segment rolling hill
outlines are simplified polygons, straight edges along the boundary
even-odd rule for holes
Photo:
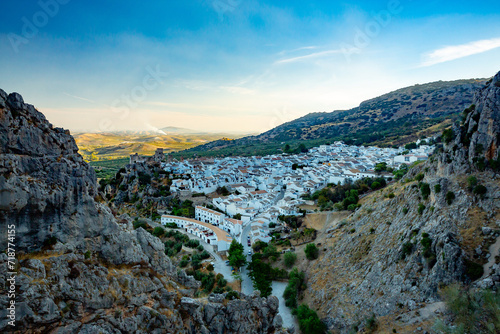
[[[79,153],[88,161],[106,160],[124,158],[134,153],[138,153],[142,155],[153,155],[157,148],[162,148],[167,152],[183,150],[226,137],[237,138],[242,137],[243,135],[208,133],[199,134],[193,133],[181,133],[183,129],[179,129],[180,133],[174,133],[170,130],[167,134],[163,134],[156,132],[146,131],[136,132],[130,131],[107,133],[77,133],[73,135],[79,148]]]
[[[282,125],[256,136],[250,136],[231,141],[225,141],[219,140],[185,150],[176,154],[183,157],[198,156],[255,155],[277,153],[283,148],[284,144],[297,145],[302,143],[310,147],[337,140],[342,140],[350,144],[367,144],[383,146],[400,145],[431,134],[440,132],[444,128],[450,125],[452,121],[458,118],[460,113],[472,103],[474,92],[484,84],[487,79],[468,79],[470,80],[441,81],[403,88],[364,102],[352,109],[310,114]]]

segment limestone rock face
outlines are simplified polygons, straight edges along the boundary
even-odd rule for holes
[[[187,301],[200,286],[200,282],[173,267],[160,240],[141,228],[134,231],[129,217],[121,216],[119,224],[109,208],[98,200],[95,171],[80,157],[74,140],[67,130],[55,128],[32,105],[26,104],[18,93],[7,94],[0,89],[0,229],[5,232],[7,225],[16,225],[16,248],[19,267],[16,283],[18,287],[16,299],[16,329],[9,328],[6,310],[9,300],[6,293],[0,294],[0,332],[37,333],[213,333],[212,329],[222,333],[281,333],[281,319],[274,299],[242,296],[240,300],[228,302],[225,297]],[[7,272],[0,270],[0,291],[7,291]],[[7,268],[7,255],[0,252],[0,267]],[[0,245],[5,250],[7,238],[1,238]],[[239,326],[234,323],[235,319],[240,321]]]
[[[481,279],[471,273],[471,268],[488,267],[487,261],[499,254],[489,254],[489,246],[500,237],[500,183],[495,165],[490,162],[499,158],[500,126],[500,72],[476,93],[473,106],[467,108],[465,120],[453,127],[454,138],[430,160],[411,169],[402,181],[390,186],[385,190],[366,197],[361,208],[349,216],[338,228],[331,231],[325,248],[319,258],[308,266],[308,286],[307,297],[310,304],[319,305],[319,312],[330,329],[346,334],[355,324],[362,323],[373,314],[377,317],[403,315],[440,301],[439,288],[454,283],[459,283],[481,287],[500,289],[500,266],[491,260],[491,266]],[[487,188],[486,195],[477,195],[467,185],[467,178],[472,175],[476,176],[479,184]],[[428,199],[424,199],[420,191],[420,183],[414,179],[418,173],[424,176],[422,182],[429,184],[432,191]],[[451,202],[446,198],[448,192],[455,196]],[[440,192],[434,190],[436,185],[440,186]],[[384,195],[394,193],[393,199]]]
[[[488,160],[497,160],[499,157],[500,131],[500,72],[488,82],[485,87],[478,91],[474,98],[475,110],[468,115],[466,122],[467,133],[472,135],[469,151],[469,161],[473,163],[473,159],[477,156],[483,157]]]

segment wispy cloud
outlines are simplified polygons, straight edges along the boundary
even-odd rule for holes
[[[309,50],[317,49],[319,47],[315,46],[306,46],[291,50],[285,50],[278,53],[281,56],[288,54],[293,53],[298,51]]]
[[[492,38],[494,39],[481,40],[472,42],[465,44],[453,46],[447,46],[440,49],[435,50],[429,53],[423,54],[423,60],[420,66],[425,67],[458,59],[473,55],[482,53],[500,47],[500,38]]]
[[[341,50],[329,50],[325,51],[313,53],[306,55],[289,58],[276,61],[275,64],[281,64],[298,62],[310,59],[323,57],[326,56],[334,54],[338,54],[342,52]]]
[[[64,95],[77,99],[88,102],[92,103],[96,103],[95,101],[82,97],[74,95],[64,92],[63,93]]]

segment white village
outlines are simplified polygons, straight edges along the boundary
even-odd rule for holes
[[[211,208],[195,206],[195,219],[169,215],[163,215],[160,222],[164,225],[172,223],[212,245],[217,252],[227,251],[232,240],[252,244],[258,241],[267,242],[271,241],[270,226],[278,225],[280,216],[299,215],[299,206],[309,203],[304,197],[331,184],[341,184],[349,180],[354,181],[363,178],[384,177],[388,179],[393,177],[392,173],[376,172],[374,167],[379,163],[384,163],[393,168],[397,168],[402,164],[409,164],[427,159],[434,152],[435,147],[419,140],[415,149],[350,146],[340,142],[310,149],[307,153],[288,155],[284,154],[265,156],[213,158],[202,158],[179,161],[170,159],[166,162],[162,162],[162,168],[176,177],[169,190],[173,193],[209,194],[215,192],[218,188],[225,187],[230,194],[213,198]],[[246,242],[243,231],[245,228],[249,230]]]

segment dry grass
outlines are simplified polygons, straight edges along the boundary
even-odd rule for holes
[[[18,253],[17,256],[18,261],[21,261],[29,259],[44,260],[51,258],[58,257],[59,257],[65,254],[62,252],[57,252],[37,251],[39,252],[27,253]]]

